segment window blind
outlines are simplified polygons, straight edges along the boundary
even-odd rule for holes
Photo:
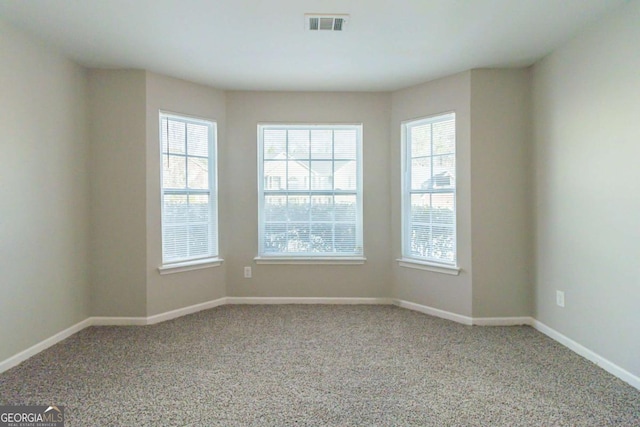
[[[162,166],[162,244],[163,264],[218,256],[217,229],[217,209],[215,143],[215,123],[208,121],[173,115],[160,114],[160,131]]]
[[[403,257],[454,265],[456,262],[456,158],[455,113],[442,115],[404,123],[404,139],[403,143],[405,154],[405,173],[403,180]]]
[[[347,125],[259,125],[259,180],[260,256],[362,256],[362,239],[361,126]]]

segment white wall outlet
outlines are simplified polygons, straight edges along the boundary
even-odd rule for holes
[[[565,307],[565,293],[562,291],[557,290],[556,293],[556,304],[561,307]]]
[[[249,266],[245,266],[244,269],[244,278],[252,278],[252,268]]]

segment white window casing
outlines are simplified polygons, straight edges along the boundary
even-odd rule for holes
[[[430,117],[407,121],[402,124],[402,257],[399,261],[401,266],[421,269],[450,274],[458,274],[456,242],[456,131],[455,113],[451,112]]]
[[[301,263],[326,262],[358,263],[364,260],[362,210],[362,124],[259,124],[258,130],[259,249],[257,262]]]
[[[160,112],[161,194],[162,250],[162,266],[158,269],[163,274],[219,265],[221,261],[218,257],[218,233],[216,123],[212,121],[175,114]]]

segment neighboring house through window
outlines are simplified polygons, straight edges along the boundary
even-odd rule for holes
[[[455,113],[441,115],[410,121],[403,123],[403,190],[402,215],[403,239],[402,246],[403,258],[454,267],[457,259],[456,248],[456,156]]]
[[[259,256],[264,258],[291,257],[327,257],[331,258],[348,257],[362,257],[362,125],[268,125],[258,125],[259,142]]]
[[[216,122],[171,114],[160,113],[160,131],[162,174],[162,257],[163,265],[218,257],[218,230],[216,168]]]

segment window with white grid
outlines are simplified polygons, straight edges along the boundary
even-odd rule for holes
[[[216,164],[216,122],[169,114],[160,113],[160,131],[162,174],[162,254],[163,264],[168,264],[217,257],[218,253]]]
[[[456,262],[456,154],[455,113],[444,114],[403,123],[403,205],[402,209],[403,227],[403,258],[454,266]]]
[[[258,125],[259,163],[258,170],[259,204],[259,256],[264,257],[357,257],[363,255],[362,232],[362,125]]]

